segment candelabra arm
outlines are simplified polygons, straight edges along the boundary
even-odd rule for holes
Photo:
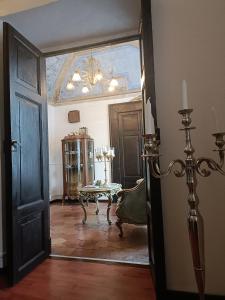
[[[149,156],[150,160],[150,166],[152,173],[153,176],[157,178],[165,177],[172,173],[173,172],[176,177],[183,177],[185,174],[185,163],[180,159],[174,160],[170,162],[168,167],[166,171],[161,171],[160,168],[159,164],[159,160],[158,158]],[[180,169],[177,169],[173,170],[174,166],[175,166],[178,165]]]
[[[198,159],[197,158],[196,165],[196,169],[199,175],[203,176],[201,177],[206,177],[210,176],[211,172],[211,170],[214,171],[216,171],[225,176],[225,171],[222,169],[223,163],[224,162],[220,161],[220,164],[214,161],[213,159],[203,157]],[[204,164],[206,164],[208,168],[209,169],[204,168],[203,165]]]
[[[216,151],[215,149],[214,151],[218,152],[219,156],[219,165],[221,169],[223,168],[224,164],[224,155],[225,147],[224,149],[225,143],[224,139],[225,133],[225,132],[220,132],[218,133],[213,134],[214,138],[215,136],[215,143],[217,147]]]
[[[223,132],[219,132],[221,133],[216,133],[212,135],[216,138],[215,143],[217,147],[218,148],[213,151],[218,152],[219,156],[219,162],[217,162],[214,160],[209,158],[203,157],[199,158],[196,162],[196,169],[199,175],[206,177],[210,176],[211,172],[212,171],[216,171],[225,176],[225,170],[223,170],[224,162],[224,155],[225,147],[224,149],[225,143],[224,139],[225,133]],[[204,164],[207,165],[207,169],[203,167]]]
[[[149,163],[150,168],[153,176],[157,178],[159,178],[167,176],[173,172],[176,177],[183,177],[185,174],[185,162],[180,159],[177,159],[170,162],[168,167],[167,170],[163,171],[160,170],[159,161],[159,150],[160,142],[155,134],[147,134],[149,135],[144,135],[145,143],[144,148],[146,153],[142,155],[143,158],[147,158]],[[175,165],[179,165],[179,169],[173,170],[174,166],[177,166]]]

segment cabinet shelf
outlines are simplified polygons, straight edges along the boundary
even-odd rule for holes
[[[78,155],[79,153],[79,151],[65,151],[65,155]]]
[[[78,166],[65,166],[66,169],[78,169]]]

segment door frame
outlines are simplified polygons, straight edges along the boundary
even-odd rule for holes
[[[156,184],[153,194],[156,196],[158,204],[156,208],[152,210],[155,222],[153,222],[153,227],[152,229],[155,236],[157,236],[158,241],[154,245],[154,249],[157,257],[157,261],[162,263],[156,264],[157,275],[156,278],[156,288],[157,300],[167,298],[161,298],[161,294],[165,294],[166,290],[166,280],[164,246],[164,238],[162,214],[162,206],[160,185]],[[45,58],[57,55],[80,51],[85,50],[89,48],[98,48],[104,46],[122,43],[134,40],[140,40],[140,33],[135,35],[127,36],[115,39],[89,44],[79,46],[55,51],[46,52],[42,53]],[[3,225],[3,235],[7,245],[8,245],[11,238],[9,235],[10,229],[10,218],[11,214],[10,209],[5,210],[5,207],[3,212],[7,213],[6,214],[6,219]],[[151,0],[141,0],[142,4],[142,12],[144,12],[149,21],[150,26],[152,26],[151,21]],[[9,269],[13,262],[8,259],[10,256],[10,247],[7,247],[7,263],[6,270]],[[5,191],[11,184],[7,176],[3,173],[2,179],[6,186]],[[149,64],[154,70],[153,55],[153,47],[151,48]],[[153,113],[156,118],[156,102],[155,97],[152,99]],[[153,76],[150,75],[151,84],[154,86],[155,82],[153,72]],[[6,203],[6,198],[4,193],[3,195],[3,207]],[[4,164],[9,154],[5,153],[5,158],[1,164]],[[150,38],[152,41],[152,32]]]
[[[156,254],[155,261],[156,269],[155,288],[157,300],[165,300],[167,296],[166,277],[165,255],[164,240],[164,232],[163,223],[162,208],[161,187],[159,179],[154,179],[152,176],[150,182],[152,189],[151,194],[151,198],[155,199],[154,203],[151,209],[151,211],[153,218],[153,222],[152,231],[155,238],[153,242],[154,251]],[[155,92],[154,60],[153,47],[152,22],[151,7],[151,0],[141,0],[141,18],[145,17],[147,24],[147,28],[149,36],[149,41],[146,41],[147,45],[149,42],[149,53],[148,66],[146,70],[148,69],[148,78],[149,86],[153,87],[153,92],[151,101],[152,107],[152,112],[155,122],[155,126],[159,132],[160,131],[157,127],[156,97]],[[85,50],[92,48],[100,48],[100,47],[113,45],[131,41],[138,40],[140,45],[141,34],[140,32],[137,34],[100,42],[87,44],[82,45],[75,47],[42,53],[46,58],[58,55]],[[144,116],[144,100],[142,96],[143,112],[143,118]],[[143,172],[146,173],[146,166],[143,166]],[[141,54],[141,45],[139,48]],[[148,247],[149,252],[151,247]],[[144,127],[144,121],[143,123],[143,129]],[[150,246],[151,241],[149,241]]]
[[[160,180],[153,177],[150,173],[150,198],[147,204],[147,209],[152,218],[151,222],[152,224],[152,233],[151,240],[149,240],[149,251],[152,243],[154,252],[154,262],[155,268],[154,276],[156,295],[157,300],[163,300],[167,299],[166,269],[165,260],[164,234],[162,201]],[[160,130],[157,125],[156,97],[155,88],[154,56],[153,41],[152,18],[152,0],[141,0],[141,12],[140,35],[140,56],[141,66],[144,66],[145,82],[145,89],[150,96],[150,100],[156,133],[160,136]],[[145,120],[145,114],[144,95],[142,90],[143,108],[143,119]],[[149,167],[146,160],[145,167],[145,174],[147,178],[147,170]],[[142,54],[142,43],[144,50]],[[144,123],[144,133],[145,131],[145,122]],[[147,190],[147,183],[146,188]]]

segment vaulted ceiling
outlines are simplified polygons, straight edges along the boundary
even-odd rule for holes
[[[59,0],[49,4],[6,16],[2,18],[12,25],[32,42],[42,49],[47,49],[62,48],[69,44],[74,45],[85,44],[88,42],[101,41],[122,36],[138,33],[140,14],[140,0]],[[14,0],[6,0],[10,2]],[[45,0],[39,1],[44,2]]]
[[[134,41],[110,46],[93,49],[50,57],[46,59],[46,67],[48,97],[48,101],[53,104],[65,104],[69,102],[87,100],[91,98],[96,98],[127,94],[140,92],[140,79],[141,75],[140,66],[140,62],[139,41]],[[104,78],[92,85],[88,84],[84,77],[87,70],[85,69],[87,61],[90,57],[94,57],[98,64],[99,72],[100,70]],[[75,71],[79,71],[82,77],[80,81],[76,82],[72,81],[72,78]],[[113,78],[117,80],[118,84],[113,90],[109,90],[110,83]],[[90,90],[84,94],[81,89],[86,85]],[[74,88],[70,89],[67,89],[68,82],[72,82]]]

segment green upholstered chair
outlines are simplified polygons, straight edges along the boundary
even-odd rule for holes
[[[118,202],[116,210],[116,215],[118,218],[116,224],[120,231],[119,237],[123,237],[123,233],[122,224],[125,223],[140,225],[147,225],[146,200],[145,183],[144,179],[141,179],[137,181],[137,185],[133,188],[129,189],[124,189],[118,192]]]

